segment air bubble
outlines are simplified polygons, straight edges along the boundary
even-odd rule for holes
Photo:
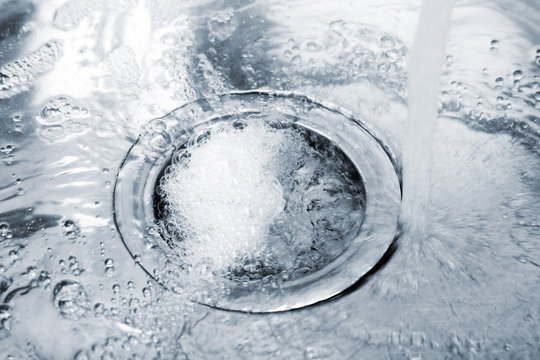
[[[104,261],[105,267],[105,275],[109,277],[111,277],[115,275],[115,270],[114,263],[113,259],[109,258]]]
[[[0,147],[0,152],[1,152],[7,155],[12,154],[10,153],[14,150],[14,146],[11,144],[10,144]]]
[[[97,316],[103,315],[103,314],[105,311],[105,306],[101,303],[96,303],[94,306],[94,314]]]
[[[86,315],[90,308],[90,303],[84,287],[78,282],[70,280],[63,280],[56,284],[53,290],[54,303],[56,308],[62,316],[71,319],[75,319],[80,317]]]
[[[312,41],[310,41],[306,44],[306,48],[311,51],[315,51],[318,50],[319,46],[316,42]]]
[[[88,352],[84,350],[80,350],[74,355],[73,359],[76,360],[90,360],[91,358]]]
[[[74,239],[78,237],[80,233],[80,230],[76,224],[73,220],[65,220],[62,224],[62,228],[64,235],[70,239]]]
[[[35,76],[39,74],[50,70],[58,59],[62,54],[63,42],[58,40],[51,40],[41,46],[37,49],[14,61],[5,65],[0,68],[0,99],[5,99],[28,90],[32,85]]]
[[[150,288],[146,287],[142,289],[142,293],[145,298],[149,298],[151,296],[151,292]]]
[[[490,51],[494,54],[498,53],[499,47],[499,41],[497,40],[492,40],[490,43]]]
[[[0,223],[0,237],[7,238],[10,233],[11,232],[10,227],[8,223]]]

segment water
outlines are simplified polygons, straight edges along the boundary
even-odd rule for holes
[[[423,1],[418,25],[408,59],[408,118],[406,134],[403,146],[403,157],[404,189],[402,211],[402,221],[408,231],[424,231],[427,224],[425,219],[429,199],[432,162],[432,156],[433,136],[436,125],[438,101],[440,90],[440,80],[444,57],[444,52],[449,31],[453,1]]]
[[[540,242],[539,222],[540,204],[538,144],[540,45],[538,4],[530,1],[455,1],[440,85],[438,114],[432,146],[432,170],[423,237],[405,232],[391,260],[361,287],[342,299],[297,311],[263,315],[226,312],[193,303],[189,292],[164,290],[140,268],[151,248],[129,255],[114,224],[112,196],[119,165],[138,135],[149,129],[162,136],[153,144],[158,147],[169,141],[151,121],[188,102],[234,90],[259,89],[293,91],[342,108],[364,122],[396,154],[408,179],[403,140],[407,122],[407,56],[420,15],[420,2],[398,1],[326,4],[309,1],[235,2],[189,1],[123,1],[112,4],[77,0],[62,2],[4,1],[0,17],[0,200],[0,355],[16,358],[168,358],[538,358]]]
[[[287,281],[311,272],[331,262],[344,252],[360,228],[363,217],[364,189],[359,175],[350,161],[331,144],[326,144],[314,134],[298,128],[273,128],[260,119],[253,118],[248,122],[239,122],[234,125],[224,124],[194,135],[194,139],[202,139],[176,153],[172,164],[165,169],[158,191],[161,195],[163,212],[161,228],[172,248],[181,253],[183,267],[190,273],[200,275],[215,273],[244,282],[265,280],[272,282],[269,277]]]

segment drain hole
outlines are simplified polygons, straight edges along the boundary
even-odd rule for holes
[[[252,115],[245,119],[230,119],[199,130],[187,141],[180,145],[163,168],[155,184],[154,203],[155,229],[177,256],[179,268],[187,275],[210,278],[220,277],[248,287],[275,287],[289,281],[299,279],[320,269],[333,261],[345,251],[360,230],[365,213],[365,191],[360,174],[350,159],[332,142],[323,136],[298,124],[285,124],[263,115]]]
[[[360,281],[380,267],[396,234],[401,200],[400,181],[391,151],[363,123],[305,97],[289,94],[249,92],[228,94],[187,104],[160,118],[151,121],[127,153],[119,168],[114,187],[114,220],[121,238],[130,254],[147,274],[167,288],[193,301],[221,309],[249,312],[274,312],[301,308],[334,298],[357,287]]]

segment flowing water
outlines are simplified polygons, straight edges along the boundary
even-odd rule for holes
[[[421,1],[362,1],[337,4],[314,1],[117,0],[0,1],[0,358],[94,359],[94,358],[538,358],[540,356],[540,9],[536,1],[455,1],[451,11],[424,8],[426,17],[440,26],[425,35],[422,25],[418,36],[434,42],[430,47],[414,47],[413,36],[421,18]],[[379,259],[393,240],[399,208],[396,200],[403,167],[404,204],[412,228],[418,226],[422,231],[408,231],[406,227],[391,247],[394,249],[378,269],[344,297],[306,307],[335,293],[318,298],[320,290],[349,284]],[[146,180],[164,179],[161,200],[170,205],[165,221],[191,231],[171,240],[162,234],[165,227],[147,227],[147,210],[156,205],[145,196],[154,183]],[[292,311],[258,314],[237,311],[236,304],[218,302],[230,293],[259,290],[249,299],[275,301],[277,309],[302,308]],[[437,120],[407,128],[407,114],[424,113],[429,119],[429,98],[439,85]],[[368,244],[384,245],[348,256],[358,230]],[[440,83],[424,83],[426,88],[413,82],[437,78],[436,53],[445,49]],[[202,115],[216,123],[210,128],[205,122],[180,142],[188,123],[198,123]],[[224,100],[218,94],[254,90],[278,95],[236,95]],[[286,283],[316,286],[299,295]],[[280,308],[283,290],[286,302],[301,299],[301,305]],[[261,114],[252,109],[246,98],[267,106]],[[331,269],[319,284],[313,274]],[[183,281],[185,274],[197,273],[195,283]],[[347,119],[357,119],[363,128],[350,127]],[[167,151],[175,154],[171,162],[160,156]],[[311,246],[325,236],[335,240]],[[159,253],[152,236],[163,244]],[[372,232],[382,237],[370,242]],[[244,303],[239,308],[257,311]],[[297,236],[286,235],[302,227]],[[228,111],[236,109],[231,123]]]
[[[450,25],[450,18],[453,1],[440,0],[442,1],[423,1],[418,26],[415,32],[415,37],[408,58],[408,115],[406,136],[403,140],[403,159],[404,187],[401,220],[408,231],[425,231],[428,225],[425,216],[428,211],[427,206],[429,199],[430,182],[432,163],[433,136],[436,125],[440,81],[446,44]]]

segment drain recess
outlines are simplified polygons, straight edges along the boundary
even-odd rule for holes
[[[218,98],[200,100],[177,109],[162,118],[151,121],[126,155],[118,172],[114,192],[115,223],[127,249],[147,273],[162,285],[197,302],[222,309],[259,313],[291,310],[318,303],[350,290],[358,281],[379,267],[396,234],[401,197],[400,182],[391,153],[362,123],[338,111],[297,95],[249,92],[223,95]]]

